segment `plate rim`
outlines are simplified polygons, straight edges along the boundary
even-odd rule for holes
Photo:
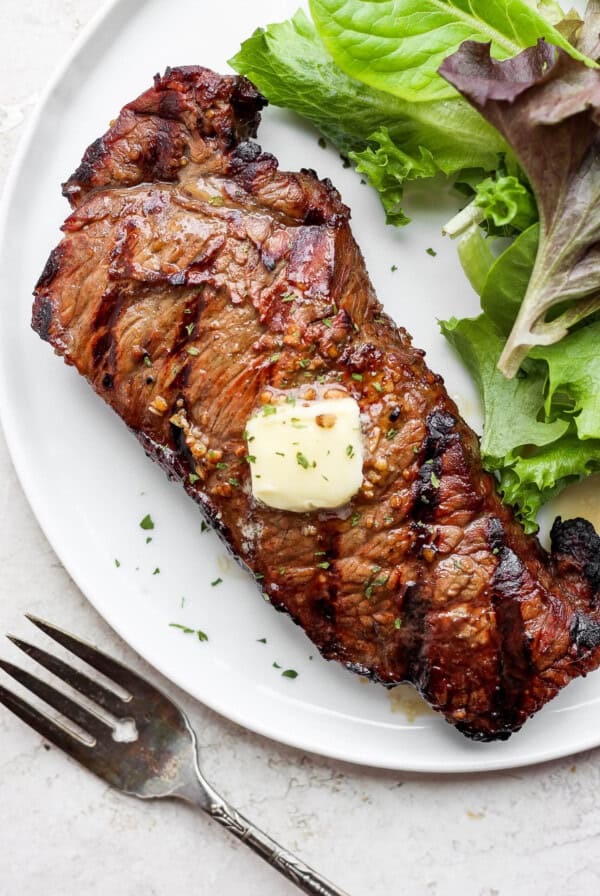
[[[8,384],[0,374],[0,420],[10,459],[26,498],[45,537],[67,572],[94,609],[120,638],[169,681],[222,717],[275,742],[316,755],[364,767],[427,774],[477,774],[538,765],[589,750],[600,745],[600,733],[579,740],[574,744],[562,742],[551,747],[534,750],[524,757],[504,759],[502,754],[486,757],[482,754],[469,757],[465,761],[451,760],[442,766],[438,760],[424,761],[409,761],[399,752],[398,761],[394,763],[363,754],[358,746],[346,744],[345,751],[331,747],[324,743],[317,748],[311,740],[270,730],[269,725],[256,720],[208,695],[201,698],[190,690],[190,684],[175,672],[166,669],[159,658],[147,651],[143,642],[135,633],[122,631],[120,624],[106,608],[95,600],[93,587],[78,574],[56,545],[61,543],[59,536],[55,534],[52,514],[46,510],[31,480],[25,465],[20,462],[17,431],[12,426]],[[74,62],[83,53],[98,29],[127,0],[104,0],[69,48],[47,82],[20,139],[0,197],[0,259],[4,252],[10,210],[14,201],[22,165],[28,154],[39,124],[43,117],[49,100],[68,74]]]

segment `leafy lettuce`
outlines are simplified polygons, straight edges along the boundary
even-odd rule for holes
[[[253,81],[271,103],[290,109],[309,120],[344,154],[349,156],[380,194],[389,224],[402,225],[409,221],[401,208],[405,184],[412,180],[476,170],[478,179],[497,169],[499,155],[507,153],[505,140],[435,72],[442,59],[457,49],[465,35],[491,41],[500,59],[523,49],[543,33],[558,46],[571,47],[561,32],[542,18],[533,0],[494,0],[491,19],[487,23],[485,10],[491,0],[479,0],[465,32],[463,4],[473,5],[473,1],[436,0],[431,4],[442,9],[443,26],[433,39],[424,26],[430,19],[421,16],[423,0],[418,0],[419,16],[401,15],[403,9],[393,9],[393,37],[404,49],[396,61],[401,67],[406,61],[401,54],[413,48],[403,82],[413,84],[411,89],[394,90],[394,80],[381,80],[380,88],[371,84],[370,66],[346,66],[342,58],[347,36],[344,29],[339,40],[331,33],[335,21],[348,14],[378,35],[391,14],[390,0],[329,0],[310,4],[315,24],[300,10],[288,21],[257,29],[230,61],[233,68]],[[369,51],[374,59],[380,58],[389,35]],[[430,41],[435,39],[435,56],[429,56]],[[363,38],[355,31],[357,47]]]
[[[541,41],[536,45],[504,63],[491,59],[489,45],[467,42],[441,65],[440,73],[469,100],[485,118],[496,126],[510,144],[533,190],[540,216],[539,245],[531,277],[512,330],[499,360],[499,367],[506,376],[514,376],[533,347],[559,342],[566,336],[571,327],[600,309],[600,71]]]
[[[455,93],[451,86],[440,79],[438,69],[447,56],[464,41],[478,41],[492,44],[495,58],[506,59],[535,44],[541,38],[580,59],[584,58],[538,9],[538,5],[521,0],[310,0],[311,13],[322,40],[341,70],[373,88],[414,103],[455,98]],[[543,5],[556,17],[557,3]]]
[[[571,483],[600,470],[600,396],[598,388],[600,365],[597,348],[600,343],[600,322],[591,324],[565,338],[560,345],[537,349],[521,369],[518,377],[508,381],[496,367],[506,338],[486,313],[477,318],[445,321],[441,325],[442,332],[458,352],[478,386],[485,409],[485,424],[481,447],[483,462],[487,469],[498,474],[504,500],[514,505],[527,531],[537,530],[536,516],[541,506]]]

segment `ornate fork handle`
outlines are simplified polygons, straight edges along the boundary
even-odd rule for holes
[[[226,801],[220,799],[211,803],[209,810],[209,814],[235,836],[247,845],[305,893],[315,896],[349,896],[345,892],[332,884],[303,862],[283,848],[229,805]]]

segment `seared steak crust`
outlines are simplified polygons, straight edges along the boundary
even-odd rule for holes
[[[247,80],[191,67],[168,70],[145,94],[125,107],[108,132],[91,146],[63,190],[74,210],[64,224],[65,238],[51,254],[36,289],[32,325],[119,414],[170,476],[180,480],[239,558],[254,572],[269,600],[299,623],[325,656],[387,685],[410,680],[436,709],[468,736],[485,741],[508,736],[573,678],[600,664],[599,538],[583,520],[554,524],[551,556],[523,532],[496,494],[494,479],[481,470],[477,437],[462,421],[439,376],[430,372],[408,335],[381,312],[349,225],[349,213],[333,186],[310,171],[279,172],[276,160],[253,143],[264,100]],[[262,507],[252,499],[244,431],[246,420],[262,401],[276,401],[282,389],[310,398],[339,390],[356,398],[364,415],[366,451],[363,486],[350,505],[338,511],[295,514]]]

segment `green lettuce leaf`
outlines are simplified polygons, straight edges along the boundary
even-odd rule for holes
[[[580,59],[584,58],[561,32],[547,21],[533,5],[523,0],[310,0],[311,13],[320,35],[333,58],[343,71],[373,88],[415,103],[452,98],[455,94],[451,87],[440,80],[438,70],[444,59],[464,41],[491,42],[494,56],[499,59],[506,59],[533,45],[542,38]],[[550,11],[557,12],[553,3]]]
[[[491,171],[497,167],[498,155],[506,149],[503,139],[468,103],[456,96],[451,101],[410,103],[371,88],[342,72],[325,47],[313,24],[301,9],[289,20],[256,30],[229,62],[237,72],[249,78],[272,104],[290,109],[309,120],[343,152],[353,151],[361,152],[370,147],[376,152],[382,149],[377,137],[386,134],[396,147],[415,160],[422,159],[422,151],[431,153],[437,169],[450,176],[466,167]]]
[[[537,532],[536,516],[543,504],[557,495],[567,486],[592,474],[600,472],[600,441],[581,442],[575,435],[561,439],[529,456],[518,458],[513,465],[501,470],[499,488],[505,502],[516,507],[518,515],[523,523],[527,532]]]
[[[457,320],[453,318],[440,324],[442,333],[458,352],[478,387],[485,410],[485,422],[481,445],[482,457],[488,469],[499,469],[511,463],[523,446],[543,446],[555,441],[565,434],[569,428],[569,421],[539,422],[538,417],[545,404],[545,392],[546,374],[543,364],[531,364],[521,377],[508,381],[497,369],[496,363],[503,346],[503,337],[485,314],[477,318]]]
[[[484,433],[481,442],[482,461],[486,469],[498,475],[500,490],[505,501],[514,506],[527,531],[537,530],[536,516],[541,506],[573,482],[600,470],[600,395],[597,388],[600,372],[600,359],[596,357],[600,336],[600,322],[586,326],[567,337],[560,345],[535,350],[517,377],[508,381],[496,367],[505,338],[486,314],[474,319],[451,320],[441,323],[441,331],[460,356],[477,385],[485,411]]]
[[[410,221],[402,209],[405,183],[412,180],[433,177],[440,171],[430,151],[420,146],[418,159],[410,155],[394,145],[387,128],[381,128],[368,137],[371,145],[361,152],[349,152],[349,158],[356,163],[356,171],[367,176],[370,184],[377,189],[386,213],[386,223],[402,227]]]
[[[510,333],[527,290],[538,249],[539,237],[539,224],[535,223],[518,236],[511,244],[493,263],[488,272],[480,292],[482,309],[489,317],[503,334],[505,338]]]
[[[538,220],[538,213],[534,197],[528,187],[518,178],[514,175],[505,175],[486,178],[476,186],[474,203],[475,207],[482,210],[486,229],[490,235],[505,236],[511,236],[524,231]]]
[[[535,349],[531,356],[547,363],[547,393],[545,407],[547,416],[560,413],[572,415],[577,434],[580,440],[600,439],[600,322],[595,322],[576,330],[558,344]]]
[[[448,100],[412,103],[374,89],[347,75],[338,67],[324,45],[310,19],[300,10],[289,20],[256,30],[229,62],[233,68],[250,79],[272,104],[287,108],[307,119],[344,154],[351,154],[359,169],[380,194],[389,223],[400,225],[408,222],[401,205],[404,184],[413,179],[433,176],[440,172],[450,177],[466,169],[476,170],[480,181],[483,173],[495,170],[500,155],[506,152],[506,145],[498,133],[467,103],[456,95]]]

